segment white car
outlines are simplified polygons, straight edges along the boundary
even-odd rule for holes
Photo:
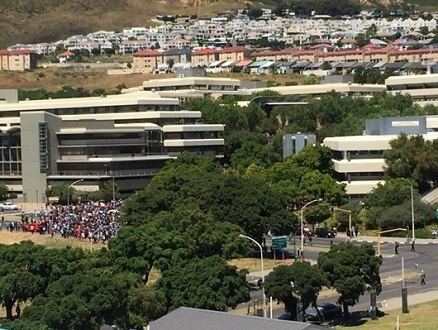
[[[2,202],[4,203],[0,203],[0,209],[5,210],[17,210],[19,209],[17,205],[16,205],[11,202]]]

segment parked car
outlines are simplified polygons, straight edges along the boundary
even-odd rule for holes
[[[294,315],[291,314],[293,313],[287,312],[284,313],[277,318],[281,320],[293,321],[295,320]]]
[[[328,303],[320,303],[322,304],[317,304],[317,308],[308,308],[305,312],[305,317],[307,321],[312,322],[319,322],[321,321],[320,316],[321,315],[324,321],[325,320],[332,320],[342,315],[342,310],[340,306],[334,304]]]
[[[11,202],[4,202],[0,204],[0,209],[5,210],[17,210],[19,209],[17,205],[16,205]]]
[[[318,228],[317,227],[316,232],[317,237],[330,238],[335,238],[336,236],[335,232],[327,228]]]

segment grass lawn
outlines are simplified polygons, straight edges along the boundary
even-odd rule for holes
[[[262,271],[261,270],[261,263],[259,258],[241,258],[237,259],[234,259],[227,262],[231,265],[235,266],[240,269],[246,269],[250,272]],[[290,264],[290,261],[289,263],[281,261],[275,261],[271,259],[264,259],[264,271],[269,270],[274,268],[279,265],[284,264]]]
[[[396,329],[396,325],[397,315],[399,315],[399,320],[400,330],[435,330],[438,328],[436,314],[437,316],[438,300],[429,302],[411,306],[409,308],[409,314],[402,314],[400,309],[387,312],[386,315],[374,321],[369,319],[353,319],[349,324],[342,326],[335,326],[335,329],[341,330],[342,329],[350,329],[353,327],[359,330],[385,330]]]

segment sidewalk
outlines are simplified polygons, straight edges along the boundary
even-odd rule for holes
[[[399,242],[399,244],[410,244],[410,241],[406,243],[406,238],[400,237],[381,237],[380,240],[381,243],[390,244],[395,244],[395,242]],[[363,242],[372,243],[376,243],[377,241],[377,236],[360,236],[356,237],[351,240],[357,242],[361,243]],[[419,245],[432,244],[438,244],[438,239],[423,239],[416,238],[415,243]]]
[[[399,270],[395,270],[393,271],[385,272],[380,274],[381,276],[381,281],[383,284],[392,283],[396,282],[401,281],[401,275]],[[260,271],[253,271],[255,272],[250,272],[247,276],[247,278],[261,278],[262,276],[262,272]],[[419,276],[420,272],[416,270],[411,272],[406,272],[405,275],[406,278],[415,278]],[[274,270],[272,269],[265,269],[264,272],[264,276],[266,276]],[[306,260],[306,261],[311,263],[311,265],[313,265],[317,264],[317,262],[313,260]]]
[[[433,291],[430,291],[422,293],[412,294],[408,295],[408,302],[409,306],[428,302],[437,300],[438,292],[437,290]],[[379,302],[380,306],[378,306],[380,310],[385,311],[389,311],[402,308],[402,301],[401,297],[393,298]]]

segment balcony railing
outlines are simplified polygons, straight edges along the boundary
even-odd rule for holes
[[[109,177],[107,178],[114,177],[128,177],[151,176],[157,174],[159,171],[159,169],[152,169],[150,170],[141,170],[135,171],[137,170],[123,171],[114,171],[114,173],[110,173],[103,171],[58,171],[56,175],[69,176],[83,176],[85,177],[90,176]]]

